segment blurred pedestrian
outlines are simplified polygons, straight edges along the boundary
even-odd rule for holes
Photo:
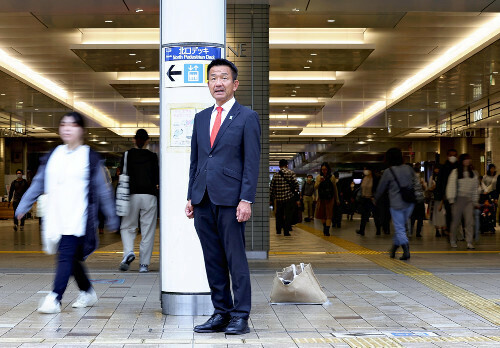
[[[124,162],[125,156],[127,159],[126,173],[129,177],[130,199],[130,207],[129,214],[122,217],[120,230],[123,246],[123,258],[118,270],[125,271],[129,269],[131,262],[135,260],[134,243],[137,233],[138,226],[140,226],[141,235],[139,272],[144,273],[149,272],[149,267],[153,249],[157,219],[157,198],[159,187],[159,167],[157,154],[145,148],[149,142],[149,135],[145,129],[138,129],[134,138],[134,143],[136,147],[129,150],[123,156],[120,168],[124,167]],[[125,173],[125,168],[119,171]]]
[[[363,171],[363,178],[361,183],[361,187],[359,193],[360,197],[361,217],[360,228],[355,232],[363,237],[365,234],[365,229],[368,222],[374,211],[374,194],[376,190],[378,183],[378,178],[374,177],[373,173],[371,169],[366,166]],[[380,228],[379,224],[378,217],[374,217],[377,227],[377,235],[381,234],[380,233]]]
[[[414,228],[415,222],[417,223],[416,232],[416,237],[422,237],[421,232],[422,234],[423,221],[425,217],[425,205],[424,201],[420,202],[416,202],[414,209],[411,216],[410,226],[410,230],[409,235],[412,236]],[[427,189],[427,185],[423,179],[420,175],[421,171],[421,163],[416,163],[413,168],[415,173],[416,180],[418,180],[421,186],[424,191]]]
[[[304,221],[308,222],[312,221],[314,217],[313,203],[316,199],[315,188],[315,183],[313,177],[313,175],[309,174],[306,179],[306,181],[302,187],[301,194],[304,206],[304,214],[305,216]]]
[[[449,232],[451,228],[452,214],[452,209],[448,199],[446,195],[446,189],[448,181],[450,174],[453,169],[457,168],[457,151],[454,149],[449,149],[447,152],[447,160],[442,167],[440,171],[435,192],[441,199],[439,210],[445,209],[446,229],[446,233],[450,233]]]
[[[22,197],[27,190],[29,186],[28,182],[23,177],[23,173],[22,169],[16,169],[16,179],[11,183],[9,192],[8,203],[8,207],[12,199],[12,203],[14,212],[14,231],[18,231],[18,225],[19,223],[15,213],[16,210]],[[23,231],[25,223],[25,215],[21,220],[20,226],[20,230]]]
[[[445,234],[446,226],[446,222],[445,211],[441,204],[443,197],[438,189],[437,190],[438,185],[440,166],[436,165],[437,166],[433,169],[433,173],[429,179],[428,187],[428,191],[432,194],[430,202],[430,223],[434,226],[435,230],[435,236],[440,237]]]
[[[315,181],[315,187],[318,192],[318,201],[316,209],[316,218],[322,220],[324,236],[330,236],[330,231],[329,233],[333,213],[334,205],[338,207],[339,205],[339,199],[336,184],[336,178],[332,175],[330,166],[326,161],[321,164],[320,174]]]
[[[406,225],[412,213],[415,203],[423,200],[423,193],[419,183],[416,179],[412,167],[404,164],[402,153],[399,148],[391,148],[386,153],[386,163],[388,167],[383,174],[377,189],[375,196],[377,202],[388,189],[389,194],[391,215],[395,231],[393,240],[393,244],[390,251],[390,257],[394,259],[397,249],[401,246],[403,249],[403,254],[400,260],[406,260],[410,258],[409,243],[406,231]]]
[[[73,275],[81,293],[71,307],[80,308],[94,305],[98,298],[88,278],[86,269],[83,262],[98,246],[97,223],[100,208],[107,217],[108,227],[112,230],[118,229],[118,219],[115,213],[115,208],[111,186],[106,182],[103,163],[100,155],[83,144],[85,131],[83,116],[76,112],[70,112],[62,117],[59,124],[59,134],[64,144],[57,147],[41,159],[40,167],[29,188],[19,203],[16,213],[19,219],[26,214],[39,196],[43,194],[47,195],[42,227],[45,251],[52,254],[57,250],[57,263],[53,289],[44,299],[38,309],[40,313],[52,314],[61,312],[61,301],[71,275]],[[54,236],[60,237],[57,246],[50,241],[58,240]]]
[[[467,244],[467,249],[474,249],[473,241],[474,235],[473,225],[474,223],[474,210],[478,205],[479,196],[478,191],[478,175],[473,169],[471,162],[471,158],[469,154],[460,155],[457,168],[453,169],[449,177],[446,189],[446,197],[452,206],[453,216],[450,233],[450,243],[452,248],[457,248],[457,230],[461,222],[463,216],[465,227],[465,237]]]
[[[270,186],[270,197],[275,207],[276,223],[276,234],[281,234],[282,229],[284,236],[290,236],[290,231],[291,231],[294,218],[295,208],[298,203],[296,193],[298,193],[299,185],[294,172],[288,169],[288,161],[282,158],[279,162],[279,172],[274,174]]]

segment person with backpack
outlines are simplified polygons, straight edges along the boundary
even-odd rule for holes
[[[329,231],[332,219],[334,205],[339,207],[339,198],[335,178],[332,174],[330,165],[326,162],[321,163],[320,175],[315,179],[315,187],[318,192],[318,199],[315,217],[323,222],[323,230],[324,236],[331,236]]]
[[[416,178],[414,171],[410,166],[404,164],[402,152],[399,148],[391,148],[386,153],[386,163],[388,167],[383,173],[375,194],[375,199],[377,203],[388,189],[390,204],[390,210],[395,231],[393,239],[393,244],[390,250],[390,257],[394,259],[397,249],[401,246],[403,249],[403,255],[399,260],[406,260],[410,258],[409,241],[406,232],[407,223],[413,211],[416,202],[423,202],[423,192],[421,188],[420,183]]]
[[[362,181],[359,193],[360,197],[361,217],[360,228],[355,232],[363,237],[365,234],[365,228],[368,221],[374,210],[374,193],[376,189],[378,182],[377,177],[374,177],[372,172],[369,168],[365,167],[363,172],[364,176]],[[377,217],[375,217],[377,228],[377,235],[381,234],[380,233],[380,225]]]

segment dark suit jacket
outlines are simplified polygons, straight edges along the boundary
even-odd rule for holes
[[[217,135],[212,149],[210,145],[210,119],[213,107],[208,108],[195,115],[191,145],[191,160],[189,176],[188,197],[193,205],[200,203],[207,190],[211,201],[214,205],[231,206],[237,206],[240,200],[255,201],[256,189],[258,179],[260,152],[260,126],[258,114],[254,111],[236,102],[227,115]]]

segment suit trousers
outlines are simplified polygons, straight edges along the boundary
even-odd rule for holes
[[[58,248],[58,256],[56,273],[54,281],[54,291],[57,295],[57,298],[60,302],[67,287],[70,276],[73,275],[80,290],[87,291],[92,287],[87,276],[83,261],[83,251],[84,237],[78,237],[71,235],[62,235],[60,241]]]
[[[122,239],[124,256],[125,257],[130,253],[134,251],[134,241],[137,233],[136,230],[140,221],[141,234],[140,253],[140,264],[149,265],[153,249],[157,218],[157,197],[149,194],[130,194],[130,210],[128,215],[123,217],[122,218],[120,230]]]
[[[209,285],[211,290],[211,299],[215,309],[214,314],[229,314],[233,317],[240,317],[248,319],[251,307],[251,289],[249,269],[245,249],[245,238],[244,233],[245,223],[239,223],[236,218],[236,206],[218,206],[212,203],[207,192],[206,192],[201,202],[194,206],[194,224],[201,243]],[[234,299],[231,295],[231,282]]]
[[[473,243],[474,232],[473,228],[474,222],[474,205],[470,197],[462,197],[458,196],[455,203],[452,206],[452,221],[450,233],[450,242],[456,244],[457,240],[457,231],[462,221],[463,216],[465,227],[465,238],[467,243]]]
[[[313,197],[304,195],[303,197],[304,209],[304,216],[308,218],[314,218],[313,203]]]

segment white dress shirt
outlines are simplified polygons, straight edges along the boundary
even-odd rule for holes
[[[222,106],[223,109],[221,115],[221,125],[222,125],[229,112],[233,106],[235,102],[235,98],[233,97],[228,101],[224,104]],[[210,123],[209,136],[211,135],[216,116],[217,116],[217,109],[218,105],[216,104],[215,103],[211,116]]]

